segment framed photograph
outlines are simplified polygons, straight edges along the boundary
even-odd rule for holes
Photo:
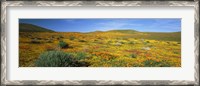
[[[199,20],[199,1],[58,1],[2,1],[1,13],[1,85],[192,85],[199,86]]]

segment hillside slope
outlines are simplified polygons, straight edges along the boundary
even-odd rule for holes
[[[123,37],[121,38],[129,38],[144,39],[158,40],[167,41],[174,41],[181,42],[181,32],[141,32],[134,30],[109,30],[111,31],[99,32],[94,33],[96,34],[100,33],[98,34],[104,33],[104,35],[106,34],[110,36],[118,37],[118,36],[111,33],[117,33],[115,34],[120,33],[121,33],[121,37],[123,33]]]
[[[174,41],[181,42],[181,32],[170,32],[166,33],[160,32],[143,32],[147,34],[146,36],[143,36],[144,38],[149,39],[159,40],[170,41]]]
[[[130,30],[129,29],[125,30],[110,30],[106,32],[114,32],[123,33],[130,34],[138,32],[139,31],[134,30]]]
[[[31,24],[21,23],[19,25],[19,32],[55,32],[55,31],[47,29],[48,28],[45,28]]]

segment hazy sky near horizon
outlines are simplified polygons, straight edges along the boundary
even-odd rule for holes
[[[104,19],[98,18],[100,19],[19,19],[19,23],[25,23],[32,24],[43,27],[49,29],[59,32],[88,32],[99,31],[118,30],[123,30],[130,29],[139,31],[144,32],[176,32],[181,31],[181,19],[142,19],[136,19],[132,18],[126,19],[122,18],[116,19],[117,18],[109,19]]]

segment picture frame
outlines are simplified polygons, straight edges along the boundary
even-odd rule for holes
[[[9,85],[62,85],[112,85],[192,85],[199,86],[199,0],[195,0],[197,1],[2,1],[1,12],[1,84],[2,86]],[[195,48],[194,53],[195,53],[194,74],[194,81],[182,80],[8,80],[7,77],[7,73],[10,71],[7,71],[7,55],[9,54],[7,50],[8,45],[7,42],[8,39],[7,34],[7,13],[8,7],[17,7],[20,6],[39,6],[53,7],[56,6],[64,7],[82,6],[86,6],[90,7],[94,6],[128,6],[134,6],[138,7],[145,6],[169,6],[173,7],[177,6],[181,7],[194,6],[194,16],[195,14],[194,23],[194,30],[195,38],[194,43]]]

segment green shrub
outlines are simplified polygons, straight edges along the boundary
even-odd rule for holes
[[[60,38],[64,38],[61,34],[59,37]]]
[[[136,44],[132,41],[130,41],[129,44]]]
[[[79,42],[87,42],[84,40],[79,40]]]
[[[81,60],[85,59],[89,57],[87,54],[88,53],[83,52],[79,52],[77,53],[76,54],[76,59]]]
[[[70,36],[69,38],[70,40],[74,40],[76,38],[74,36]]]
[[[146,41],[146,43],[150,43],[150,41]]]
[[[151,41],[142,42],[145,44],[143,45],[148,45],[150,42]]]
[[[170,63],[164,60],[158,62],[154,60],[147,60],[143,62],[144,66],[147,67],[170,67],[172,65],[168,64]]]
[[[112,43],[111,39],[110,41],[106,42],[109,44]]]
[[[125,44],[125,42],[121,41],[118,43]]]
[[[49,43],[53,43],[53,41],[52,40],[48,40],[45,42]]]
[[[76,67],[89,66],[89,64],[85,62],[79,62],[79,61],[75,59],[74,55],[70,54],[71,53],[67,53],[60,51],[48,51],[43,53],[42,53],[36,61],[35,64],[37,67]]]
[[[178,46],[178,44],[171,44],[174,46]]]
[[[35,39],[41,40],[43,39],[39,37]]]
[[[130,54],[131,58],[136,58],[138,56],[135,54],[131,54],[131,56]]]
[[[68,48],[69,46],[66,42],[62,41],[59,41],[58,46],[61,48]]]
[[[170,44],[170,42],[165,42],[168,44]]]
[[[59,51],[47,51],[49,52],[45,52],[40,55],[38,61],[37,59],[35,63],[37,67],[67,67],[74,66],[74,62],[76,61],[73,60],[73,56],[70,54]]]
[[[179,54],[179,52],[175,51],[174,50],[174,54]]]

